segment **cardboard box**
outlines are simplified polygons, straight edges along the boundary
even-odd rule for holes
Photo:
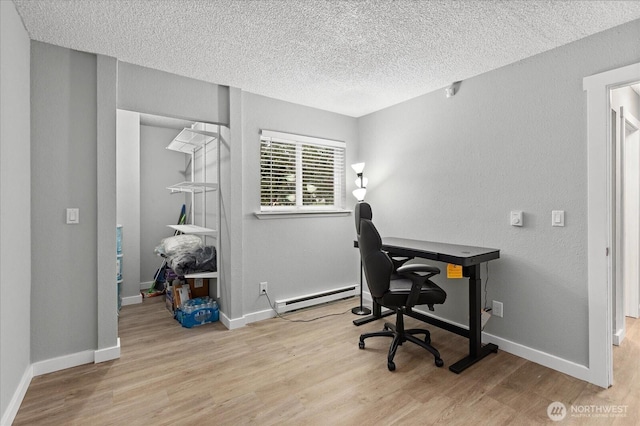
[[[194,297],[191,294],[190,286],[183,284],[173,284],[173,297],[174,301],[173,305],[174,309],[178,308],[186,301]]]
[[[166,291],[164,297],[165,303],[165,307],[172,313],[174,313],[174,305],[173,290],[172,286],[167,286]]]
[[[189,285],[191,294],[191,298],[193,298],[209,296],[209,278],[188,278],[187,282]]]

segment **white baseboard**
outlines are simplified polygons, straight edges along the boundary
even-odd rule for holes
[[[33,363],[33,375],[36,376],[42,375],[61,370],[74,367],[85,364],[94,363],[95,351],[91,350],[86,351],[80,352]]]
[[[591,383],[591,373],[588,367],[530,347],[484,332],[482,332],[482,343],[493,343],[498,345],[499,349],[506,352],[571,376]],[[416,309],[416,311],[455,325],[464,328],[468,329],[468,325],[459,324],[437,316],[427,312]],[[369,293],[363,292],[363,299],[371,302],[371,297]]]
[[[591,373],[588,367],[573,362],[542,351],[538,350],[483,332],[482,337],[483,343],[493,343],[498,345],[499,349],[512,354],[560,372],[591,383]]]
[[[85,364],[94,363],[98,363],[120,358],[120,338],[117,338],[117,342],[115,346],[93,351],[85,351],[37,362],[30,365],[25,372],[16,390],[0,420],[0,426],[11,425],[15,418],[33,377],[50,373]]]
[[[617,332],[612,335],[612,341],[613,345],[619,346],[622,342],[624,339],[626,331],[626,329],[618,329]]]
[[[154,282],[155,281],[149,281],[145,282],[141,282],[139,286],[140,290],[147,290],[151,288]]]
[[[118,336],[116,345],[112,347],[101,349],[95,351],[94,359],[94,363],[99,363],[108,361],[120,358],[120,339]]]
[[[33,377],[78,366],[91,363],[98,363],[119,358],[120,354],[120,338],[117,338],[116,346],[97,350],[89,350],[50,359],[37,362],[32,364]]]
[[[271,308],[266,310],[260,311],[247,314],[239,318],[230,319],[222,312],[220,312],[220,320],[227,329],[231,330],[243,327],[250,323],[259,321],[275,317],[276,313]]]
[[[142,303],[143,298],[141,294],[138,294],[134,296],[122,297],[121,304],[123,306]]]
[[[0,425],[4,426],[8,426],[12,424],[16,416],[33,377],[34,377],[32,365],[29,365],[22,377],[18,386],[0,420]]]
[[[268,309],[266,310],[251,313],[244,316],[246,323],[247,324],[272,318],[276,316],[276,312],[272,309]]]
[[[243,327],[246,323],[245,323],[243,318],[239,320],[233,319],[228,318],[224,312],[220,311],[219,312],[219,319],[222,324],[228,329],[231,330],[237,328]]]
[[[499,349],[530,361],[547,367],[585,381],[590,382],[590,371],[588,367],[576,363],[559,357],[485,332],[482,332],[482,339],[483,343],[493,343],[498,345]],[[242,327],[249,323],[274,317],[275,313],[272,309],[246,314],[240,318],[233,319],[229,319],[224,313],[220,312],[220,321],[230,330]],[[463,328],[468,328],[467,325],[456,323],[421,310],[415,310],[426,315],[429,315]],[[371,302],[371,297],[369,292],[363,292],[363,301]]]

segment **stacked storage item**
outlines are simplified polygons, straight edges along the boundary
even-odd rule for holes
[[[122,305],[122,285],[123,281],[122,268],[123,255],[122,250],[122,231],[123,233],[122,225],[117,225],[116,228],[116,271],[117,293],[117,308],[119,312]]]
[[[190,299],[183,303],[181,305],[176,311],[175,316],[177,321],[180,322],[183,327],[190,328],[212,322],[218,321],[219,317],[219,312],[217,302],[209,296],[201,297],[200,298]]]

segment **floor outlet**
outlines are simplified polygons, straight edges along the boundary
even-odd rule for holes
[[[503,303],[498,301],[493,300],[492,312],[494,316],[495,315],[497,317],[503,317]]]
[[[259,287],[260,296],[267,293],[267,282],[260,282]]]

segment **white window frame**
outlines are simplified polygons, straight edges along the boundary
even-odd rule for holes
[[[345,169],[346,155],[346,142],[267,130],[261,130],[260,139],[260,147],[264,143],[270,141],[289,144],[296,147],[296,206],[270,206],[262,205],[262,182],[260,186],[260,212],[255,214],[261,218],[282,215],[310,215],[343,213],[349,213],[345,210],[346,200],[346,173]],[[303,205],[303,190],[302,173],[303,165],[302,152],[304,146],[318,146],[324,148],[335,148],[339,151],[334,170],[334,205]],[[262,167],[262,156],[260,168]],[[260,174],[262,177],[262,169]]]

